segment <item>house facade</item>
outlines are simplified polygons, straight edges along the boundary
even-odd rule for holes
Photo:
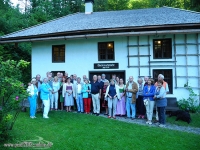
[[[183,88],[184,84],[188,82],[198,94],[199,84],[199,63],[200,55],[199,51],[200,45],[196,42],[200,43],[200,34],[180,34],[176,35],[172,34],[152,36],[145,35],[141,36],[132,36],[108,37],[85,39],[64,40],[40,42],[33,42],[32,47],[32,77],[39,73],[44,77],[47,71],[66,71],[70,74],[76,73],[78,76],[87,75],[91,78],[93,74],[100,74],[104,73],[110,78],[112,74],[116,74],[116,75],[126,79],[131,75],[137,80],[138,77],[148,76],[157,79],[158,74],[162,73],[169,85],[170,93],[168,96],[174,96],[178,98],[187,97],[188,93]],[[107,52],[101,55],[101,44]],[[59,49],[59,52],[64,54],[54,55],[55,49]],[[162,50],[158,49],[162,46]],[[111,49],[111,53],[109,53],[109,49]],[[61,52],[63,48],[64,52]]]
[[[184,84],[188,82],[196,93],[200,93],[200,14],[196,12],[192,12],[173,8],[164,7],[160,8],[135,10],[103,12],[91,12],[92,8],[87,8],[85,12],[71,15],[61,18],[33,27],[14,33],[1,37],[0,43],[14,43],[32,41],[32,77],[39,73],[44,78],[47,71],[51,71],[55,72],[62,71],[66,71],[70,75],[75,73],[79,76],[86,75],[91,79],[94,74],[98,74],[106,73],[108,80],[113,73],[124,79],[126,83],[129,76],[133,76],[135,81],[140,77],[148,76],[152,78],[157,79],[158,74],[163,74],[169,85],[170,94],[167,95],[168,97],[187,98],[189,93],[183,88]],[[92,7],[92,1],[86,1],[86,7]],[[155,11],[157,16],[153,18]]]

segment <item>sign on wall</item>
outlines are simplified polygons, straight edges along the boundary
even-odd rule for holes
[[[117,63],[94,63],[94,69],[118,69],[119,68],[119,64]]]

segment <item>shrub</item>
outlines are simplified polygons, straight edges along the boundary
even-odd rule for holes
[[[178,101],[178,105],[181,110],[184,110],[189,111],[193,113],[198,112],[200,110],[200,106],[199,106],[197,97],[199,96],[198,94],[194,93],[193,89],[188,85],[188,83],[187,83],[183,85],[185,86],[184,87],[189,91],[189,97],[187,99],[183,98]]]
[[[27,97],[27,93],[23,83],[21,82],[23,77],[23,69],[27,67],[30,63],[23,60],[20,60],[19,62],[12,60],[3,61],[1,56],[0,58],[0,141],[6,140],[9,136],[9,130],[11,130],[18,115],[21,110],[21,107],[20,102],[26,98]]]

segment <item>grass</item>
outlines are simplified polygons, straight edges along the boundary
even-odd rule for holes
[[[175,122],[176,118],[175,116],[171,117],[167,117],[166,122],[180,126],[186,126],[195,127],[199,127],[200,129],[200,113],[190,113],[190,114],[192,121],[189,125],[188,123],[181,120],[176,121]]]
[[[94,150],[105,149],[116,150],[125,150],[138,149],[142,150],[167,149],[173,150],[174,149],[188,150],[189,149],[196,150],[200,148],[200,144],[199,140],[200,136],[195,134],[154,127],[142,126],[140,125],[123,122],[116,120],[93,116],[91,115],[71,113],[61,112],[50,112],[49,117],[51,119],[43,119],[41,113],[37,114],[37,119],[30,119],[28,113],[21,112],[16,122],[12,131],[12,140],[4,143],[11,143],[15,144],[18,141],[28,140],[32,140],[37,139],[37,136],[41,137],[45,140],[49,141],[53,143],[53,146],[49,149],[56,150]],[[1,143],[0,149],[24,149],[22,148],[4,148]]]

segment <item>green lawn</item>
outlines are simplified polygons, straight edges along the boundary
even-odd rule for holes
[[[53,146],[49,149],[58,150],[88,150],[108,149],[113,150],[152,150],[158,150],[162,149],[171,150],[189,150],[187,149],[194,150],[200,149],[200,141],[199,143],[200,135],[195,135],[195,134],[176,131],[155,127],[142,126],[140,125],[127,123],[116,120],[106,118],[83,114],[70,113],[64,112],[50,112],[49,117],[51,119],[43,119],[41,113],[37,114],[37,119],[30,119],[28,112],[25,113],[21,112],[16,122],[12,131],[13,141],[8,141],[5,143],[11,143],[15,144],[18,141],[28,140],[32,140],[37,139],[37,136],[41,137],[45,140],[49,141],[53,143]],[[9,149],[24,149],[22,148],[6,148]]]
[[[190,114],[192,121],[189,125],[188,123],[181,120],[176,121],[175,122],[176,118],[175,116],[171,117],[167,117],[166,122],[180,126],[184,126],[199,127],[200,129],[200,113],[190,113]]]

